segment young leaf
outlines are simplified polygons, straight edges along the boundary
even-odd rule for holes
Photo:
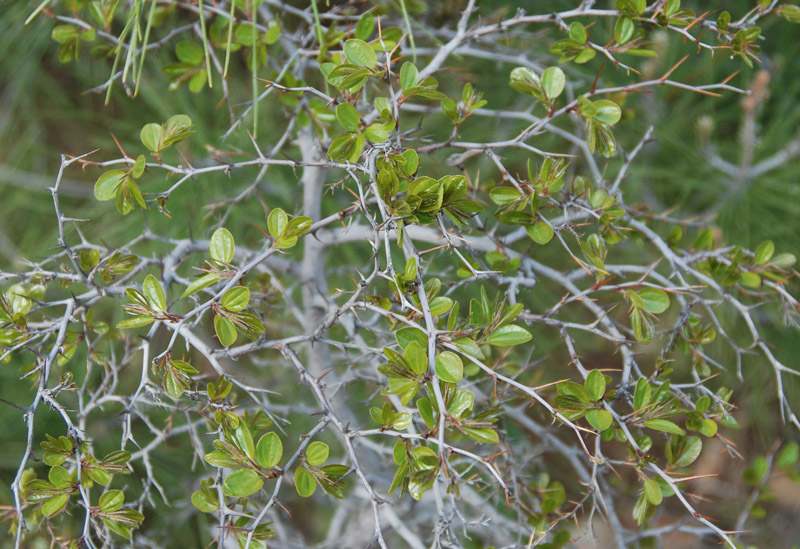
[[[458,355],[449,351],[444,351],[436,356],[436,373],[439,380],[448,383],[458,383],[463,377],[463,364]]]
[[[260,438],[256,447],[256,460],[261,467],[268,468],[276,467],[281,459],[283,451],[282,443],[278,435],[273,432],[268,432]]]
[[[218,228],[212,235],[209,245],[209,252],[211,259],[222,263],[229,264],[233,260],[235,245],[233,235],[226,228]]]
[[[359,39],[350,39],[345,42],[344,48],[344,52],[348,60],[356,65],[369,69],[373,69],[377,63],[377,57],[373,49],[365,42]]]
[[[167,305],[164,291],[159,282],[153,275],[147,275],[143,283],[142,291],[146,298],[149,306],[153,309],[159,311],[164,311]]]
[[[251,469],[245,468],[241,468],[230,473],[225,480],[222,487],[224,494],[230,497],[246,497],[260,490],[263,485],[263,481],[259,475]]]
[[[309,497],[313,495],[316,489],[316,481],[313,475],[303,467],[299,467],[295,472],[294,479],[296,489],[298,494],[302,497]]]
[[[586,412],[586,418],[590,425],[599,431],[603,431],[609,428],[613,422],[613,417],[607,410],[591,409]]]
[[[521,327],[512,324],[500,327],[486,337],[486,343],[495,346],[513,346],[525,343],[531,340],[532,336],[528,331]]]
[[[593,401],[597,401],[601,399],[605,393],[606,385],[605,376],[598,370],[592,370],[587,377],[585,381],[585,387],[589,393],[590,397]]]
[[[214,328],[221,345],[228,347],[235,343],[238,335],[235,325],[231,321],[224,317],[220,316],[215,316],[214,321]]]
[[[329,455],[329,449],[326,443],[315,441],[308,446],[305,452],[308,463],[313,466],[319,466],[327,460]]]
[[[280,208],[275,208],[270,213],[268,217],[268,228],[271,236],[277,240],[280,240],[283,236],[288,226],[288,215]]]

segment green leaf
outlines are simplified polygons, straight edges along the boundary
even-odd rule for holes
[[[445,351],[437,355],[436,360],[436,373],[439,380],[448,383],[458,383],[463,377],[463,364],[459,356],[449,351]]]
[[[637,383],[634,393],[634,400],[633,407],[637,412],[650,404],[651,388],[646,378],[640,378]]]
[[[316,481],[313,475],[303,467],[299,467],[295,472],[294,479],[296,489],[298,494],[302,497],[309,497],[313,495],[316,489]]]
[[[251,469],[245,468],[241,468],[230,473],[225,480],[222,487],[224,494],[230,497],[246,497],[251,495],[260,490],[263,485],[263,481],[259,475]]]
[[[494,428],[488,427],[465,427],[464,428],[465,433],[471,438],[481,443],[490,444],[495,444],[499,442],[499,437]]]
[[[111,490],[102,494],[99,499],[99,505],[101,512],[108,513],[119,510],[122,506],[125,500],[123,492],[119,490]]]
[[[521,327],[513,324],[500,327],[486,337],[486,343],[495,346],[513,346],[525,343],[532,339],[531,333]]]
[[[634,308],[631,313],[632,329],[637,340],[642,343],[648,344],[652,339],[654,330],[651,322],[638,308]]]
[[[150,123],[145,125],[140,132],[140,138],[145,147],[155,153],[160,152],[160,144],[161,140],[162,126],[156,123]]]
[[[241,286],[237,286],[225,292],[220,301],[220,304],[226,309],[232,312],[237,312],[243,310],[248,306],[250,298],[250,291],[247,287]]]
[[[377,63],[377,57],[374,50],[365,42],[359,39],[350,39],[345,42],[344,48],[344,52],[348,60],[356,65],[369,69],[373,69]]]
[[[468,337],[462,337],[453,342],[456,347],[464,354],[480,360],[484,360],[485,356],[480,348],[474,340]]]
[[[228,347],[232,345],[236,342],[238,335],[235,325],[231,321],[224,317],[220,316],[215,316],[214,321],[214,328],[221,345]]]
[[[260,438],[256,447],[256,457],[258,464],[262,467],[269,468],[276,467],[282,458],[283,448],[282,443],[278,435],[273,432],[268,432]]]
[[[166,299],[164,291],[159,282],[153,275],[147,275],[143,283],[142,290],[147,300],[149,306],[153,309],[159,311],[164,311],[166,308]]]
[[[311,466],[319,466],[327,460],[329,456],[329,448],[324,442],[316,441],[310,444],[305,451],[306,459]]]
[[[383,123],[377,122],[367,127],[364,132],[364,136],[370,141],[374,143],[381,143],[386,141],[389,137],[389,133]]]
[[[404,349],[412,342],[417,342],[423,349],[427,347],[427,335],[420,329],[413,327],[405,327],[395,332],[395,338],[399,346]]]
[[[271,236],[277,240],[279,240],[283,237],[284,233],[288,227],[288,215],[280,208],[275,208],[270,213],[268,217],[268,228]]]
[[[187,297],[196,293],[203,289],[212,285],[220,279],[216,273],[207,273],[197,279],[188,286],[181,296],[181,299]]]
[[[644,421],[644,426],[652,429],[678,435],[683,435],[685,434],[684,430],[674,423],[668,420],[662,419],[653,419]]]
[[[174,144],[185,139],[194,133],[192,119],[188,116],[183,114],[179,114],[170,117],[163,125],[161,136],[161,148],[165,149]]]
[[[404,350],[404,356],[409,365],[414,373],[419,376],[424,375],[428,368],[428,359],[426,351],[423,348],[417,341],[413,341],[408,344]]]
[[[122,170],[112,170],[102,174],[95,183],[94,192],[95,198],[100,201],[107,201],[115,198],[118,189],[128,176],[126,172]]]
[[[678,467],[686,467],[692,464],[698,457],[702,450],[702,440],[696,436],[690,436],[683,439],[681,446],[682,450],[675,461],[674,465]]]
[[[597,111],[594,118],[605,124],[612,125],[616,124],[621,119],[621,109],[617,104],[609,100],[599,100],[594,102],[594,105]]]
[[[255,459],[255,446],[253,438],[249,428],[244,422],[241,422],[234,432],[234,439],[239,449],[251,460]]]
[[[233,235],[226,228],[218,228],[212,235],[209,245],[209,254],[212,259],[221,263],[230,264],[234,257],[235,245]]]
[[[136,160],[131,170],[131,174],[133,177],[138,179],[143,174],[146,167],[146,160],[144,155],[139,155]]]
[[[526,232],[533,241],[541,245],[547,244],[554,236],[554,229],[546,222],[541,220],[536,222],[531,226],[526,227]]]
[[[667,293],[663,290],[656,288],[648,287],[644,287],[637,292],[644,303],[644,309],[653,314],[658,314],[662,313],[668,309],[670,305],[670,299]]]
[[[587,377],[584,384],[592,400],[597,401],[601,399],[605,393],[606,385],[605,376],[598,370],[592,370]]]
[[[552,101],[558,97],[564,90],[566,78],[563,70],[558,67],[550,67],[542,73],[541,80],[541,86],[548,100]]]
[[[586,412],[586,418],[590,425],[599,431],[603,431],[609,428],[613,422],[613,417],[607,410],[591,409]]]
[[[414,64],[410,62],[405,62],[401,68],[400,73],[400,82],[401,88],[404,92],[417,85],[419,79],[418,74],[418,70]]]
[[[201,64],[204,60],[204,54],[202,48],[193,42],[183,41],[176,44],[175,51],[177,57],[180,62],[193,66]]]
[[[133,318],[128,319],[118,322],[116,326],[119,329],[129,329],[141,327],[146,326],[154,322],[154,318],[150,316],[138,316]]]
[[[375,26],[374,15],[370,12],[365,12],[360,18],[356,26],[354,34],[355,38],[362,40],[367,40],[371,36]]]
[[[648,502],[653,505],[657,506],[662,502],[663,496],[659,484],[654,480],[650,478],[645,478],[643,487],[645,496]]]
[[[409,257],[406,263],[404,271],[404,276],[405,280],[410,281],[416,279],[417,273],[417,263],[415,257]]]
[[[783,446],[776,459],[776,466],[780,469],[787,469],[794,466],[800,456],[800,448],[796,442],[792,441]]]
[[[755,253],[754,258],[754,262],[758,265],[763,265],[767,263],[773,256],[775,249],[774,243],[770,240],[766,240],[759,245]]]
[[[337,119],[344,129],[349,132],[357,132],[360,128],[361,116],[353,105],[349,103],[341,103],[336,108],[336,115]]]
[[[69,499],[69,494],[60,493],[45,501],[41,508],[42,515],[46,517],[51,517],[63,511]]]
[[[209,498],[206,493],[201,490],[197,490],[192,494],[191,499],[193,505],[202,512],[209,513],[215,512],[218,508],[218,502]]]

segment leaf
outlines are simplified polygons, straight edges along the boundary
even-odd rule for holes
[[[216,500],[212,500],[207,497],[206,493],[201,490],[197,490],[192,494],[191,499],[193,505],[202,512],[209,513],[215,512],[218,508],[218,504]]]
[[[357,132],[360,128],[361,116],[353,105],[349,103],[341,103],[336,108],[336,115],[337,119],[344,129],[349,132]]]
[[[399,346],[404,349],[412,342],[417,342],[423,349],[427,347],[427,335],[420,329],[413,327],[405,327],[395,332],[395,338]]]
[[[485,356],[480,348],[474,340],[468,337],[462,337],[453,342],[460,352],[464,354],[480,360],[484,360]]]
[[[283,448],[282,443],[278,435],[273,432],[268,432],[260,438],[256,447],[256,460],[261,467],[269,468],[276,467],[282,458]]]
[[[99,499],[100,510],[105,513],[116,511],[121,508],[125,500],[123,492],[119,490],[111,490],[102,494]]]
[[[309,497],[313,495],[316,489],[316,481],[312,474],[303,467],[299,467],[295,472],[294,479],[296,489],[298,494],[302,497]]]
[[[251,469],[245,468],[241,468],[230,473],[225,480],[222,487],[224,494],[230,497],[246,497],[251,495],[260,490],[263,485],[263,481],[259,475]]]
[[[412,372],[419,376],[423,375],[427,372],[428,366],[428,360],[427,353],[417,341],[411,341],[406,347],[404,351],[404,356],[406,360],[411,368]]]
[[[161,137],[162,142],[161,146],[163,150],[174,144],[185,139],[194,133],[192,120],[189,116],[182,114],[178,114],[170,117],[163,125]]]
[[[675,466],[680,467],[686,467],[692,464],[697,458],[701,452],[703,444],[701,438],[696,436],[690,436],[683,439],[681,446],[682,450],[674,463]]]
[[[449,351],[445,351],[436,356],[436,373],[439,380],[448,383],[458,383],[463,377],[463,364],[459,356]]]
[[[599,100],[594,102],[594,105],[596,109],[595,119],[608,125],[614,125],[621,119],[621,109],[617,104],[609,100]]]
[[[670,306],[670,300],[669,295],[665,291],[658,288],[645,287],[640,290],[637,293],[644,303],[644,307],[649,313],[658,314],[665,312]]]
[[[194,294],[212,285],[220,279],[216,273],[207,273],[193,281],[186,289],[181,296],[181,299]]]
[[[513,324],[500,327],[486,337],[486,342],[491,345],[496,346],[513,346],[528,342],[532,339],[531,333],[521,327]]]
[[[755,264],[759,265],[763,265],[769,262],[769,261],[773,256],[775,249],[774,243],[770,240],[766,240],[759,245],[754,255],[754,260]]]
[[[240,312],[248,306],[250,299],[250,291],[247,287],[241,286],[237,286],[225,292],[220,301],[220,304],[229,311],[234,312]]]
[[[231,321],[224,317],[220,316],[215,316],[214,321],[214,326],[216,334],[220,342],[224,347],[228,347],[232,345],[236,342],[238,335],[235,325]]]
[[[375,26],[374,15],[370,12],[365,12],[360,18],[356,26],[354,34],[355,38],[366,40],[371,36]]]
[[[651,388],[646,378],[640,378],[637,383],[634,393],[633,409],[637,411],[640,410],[649,405],[651,393]]]
[[[632,328],[636,338],[639,342],[647,344],[652,340],[653,334],[653,328],[652,324],[648,318],[644,316],[638,308],[634,308],[631,313]]]
[[[154,123],[150,123],[145,125],[140,132],[140,138],[142,142],[151,152],[158,153],[161,151],[160,147],[162,128],[161,124]]]
[[[100,201],[107,201],[115,198],[117,191],[120,186],[129,175],[123,170],[112,170],[102,174],[95,183],[94,192],[95,198]]]
[[[416,86],[419,80],[417,67],[412,62],[405,62],[401,68],[400,73],[400,81],[401,89],[405,92],[414,86]]]
[[[251,460],[255,459],[255,444],[249,427],[243,422],[241,422],[234,432],[234,439],[239,449]]]
[[[373,69],[377,63],[377,57],[373,49],[365,42],[359,39],[350,39],[345,42],[344,48],[344,52],[348,60],[356,65],[370,69]]]
[[[533,241],[539,244],[544,245],[548,243],[554,236],[554,229],[546,222],[541,220],[536,222],[531,226],[526,226],[526,232]]]
[[[51,517],[61,512],[65,507],[69,499],[69,494],[60,493],[45,501],[41,508],[42,515],[46,517]]]
[[[780,469],[786,469],[792,467],[797,462],[800,455],[800,448],[796,442],[792,441],[783,446],[776,459],[776,466]]]
[[[659,505],[662,501],[663,497],[659,484],[654,480],[650,478],[645,478],[643,487],[645,496],[649,503],[655,506]]]
[[[377,122],[367,127],[364,132],[364,136],[370,141],[374,143],[381,143],[386,141],[389,137],[389,133],[383,123]]]
[[[209,252],[211,259],[223,263],[228,264],[232,261],[234,256],[235,244],[233,236],[226,228],[218,228],[212,235],[209,245]]]
[[[329,456],[329,448],[324,442],[316,441],[310,444],[305,451],[306,459],[311,466],[319,466],[327,460]]]
[[[177,373],[171,368],[168,367],[164,375],[163,382],[164,388],[169,396],[175,399],[179,399],[183,394],[185,388],[181,379]]]
[[[565,75],[562,69],[558,67],[550,67],[541,74],[541,86],[548,100],[552,101],[558,97],[563,92],[565,85]]]
[[[150,316],[138,316],[133,318],[128,319],[118,322],[116,326],[119,329],[128,329],[141,327],[146,326],[154,322],[154,318]]]
[[[492,427],[482,427],[478,428],[470,427],[464,427],[465,433],[471,438],[481,443],[490,444],[494,444],[499,442],[499,437],[497,432]]]
[[[271,236],[277,240],[280,240],[288,226],[288,215],[280,208],[275,208],[270,213],[268,217],[268,228]]]
[[[592,409],[587,411],[585,416],[587,420],[593,427],[599,431],[603,431],[609,428],[613,422],[613,416],[606,410]]]
[[[683,436],[685,434],[684,430],[674,423],[668,420],[662,419],[652,419],[644,421],[644,426],[655,430]]]
[[[599,401],[605,393],[606,386],[606,382],[604,374],[598,370],[592,370],[587,377],[584,384],[590,396],[593,401]]]
[[[142,291],[146,298],[149,306],[153,309],[159,311],[164,311],[166,308],[166,299],[164,291],[159,282],[153,275],[147,275],[143,283]]]
[[[177,44],[175,48],[175,52],[178,59],[181,62],[192,66],[200,64],[204,61],[204,54],[202,48],[193,42],[183,41]]]

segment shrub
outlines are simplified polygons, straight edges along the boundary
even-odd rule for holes
[[[724,242],[711,226],[623,199],[640,155],[651,145],[653,128],[637,129],[642,97],[663,89],[702,96],[743,93],[733,74],[716,81],[685,71],[697,56],[733,57],[746,71],[758,60],[763,18],[800,19],[798,7],[764,0],[748,11],[696,13],[678,1],[618,0],[607,9],[586,0],[576,7],[482,14],[473,0],[448,16],[448,4],[410,2],[298,7],[288,2],[71,2],[36,7],[30,20],[50,18],[59,61],[102,67],[110,76],[96,89],[108,104],[187,88],[197,99],[193,111],[119,124],[117,148],[64,156],[51,191],[59,248],[16,272],[5,272],[0,310],[2,359],[18,370],[34,396],[3,393],[25,419],[27,433],[6,512],[16,547],[52,542],[70,547],[234,544],[250,548],[325,543],[331,546],[561,547],[604,522],[607,546],[644,546],[670,531],[715,537],[733,547],[748,540],[742,533],[773,471],[797,475],[798,444],[787,440],[753,461],[745,476],[753,495],[721,522],[695,492],[698,459],[719,447],[738,455],[730,439],[738,395],[748,387],[718,373],[753,366],[774,378],[777,410],[788,425],[800,427],[784,386],[796,372],[762,334],[774,316],[797,328],[795,256],[766,240],[753,250]],[[97,220],[86,220],[79,205],[64,206],[62,181],[80,168],[94,178],[94,197],[107,212]],[[645,78],[668,39],[686,50],[686,56],[657,76]],[[207,137],[215,102],[229,119],[222,138]]]

